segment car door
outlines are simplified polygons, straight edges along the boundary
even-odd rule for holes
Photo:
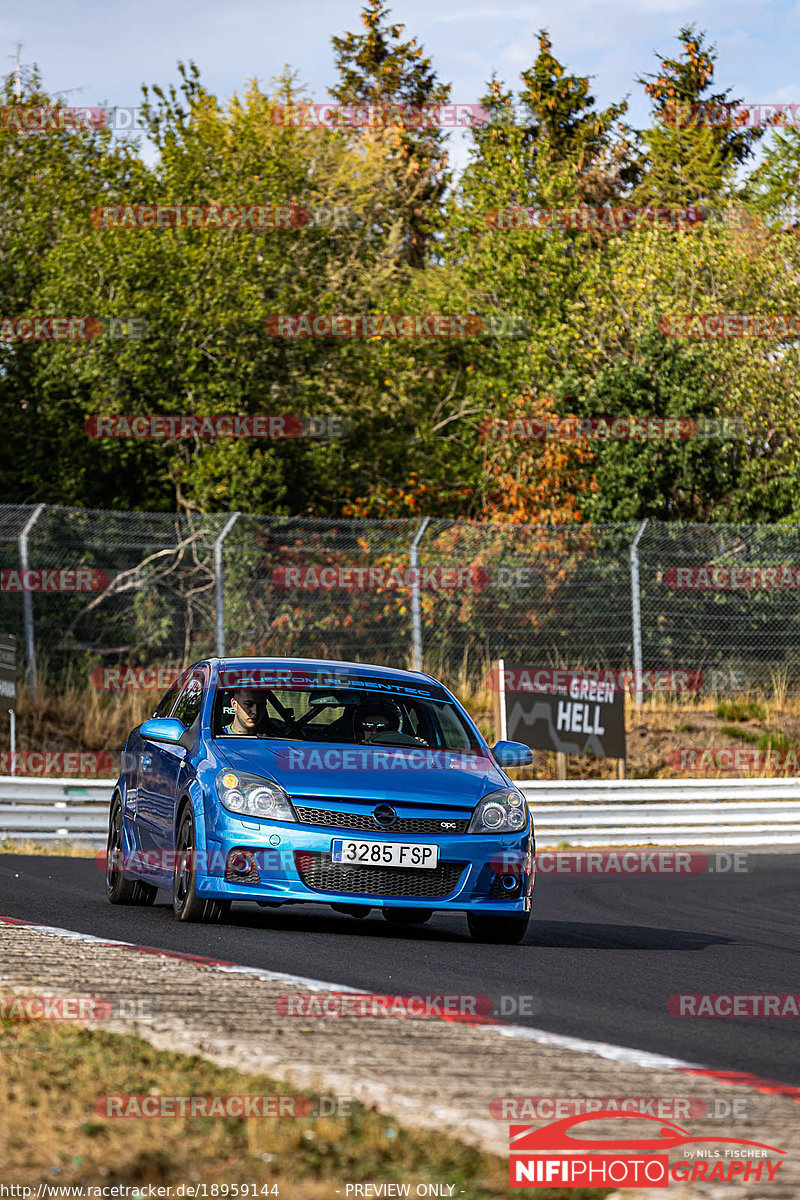
[[[137,847],[143,851],[153,849],[149,820],[140,826],[139,817],[140,795],[148,789],[151,777],[148,772],[152,762],[152,753],[153,743],[142,738],[138,727],[129,737],[126,749],[126,793],[125,816],[131,822]],[[158,718],[169,717],[181,690],[181,680],[177,679],[171,686],[161,699],[151,715]],[[147,803],[143,806],[147,811]]]
[[[191,731],[196,730],[208,673],[202,669],[193,668],[188,677],[184,677],[176,700],[169,714],[171,718],[180,720],[186,730],[186,735],[180,743],[166,743],[144,738],[140,762],[140,778],[137,820],[142,848],[156,852],[157,863],[168,873],[170,868],[170,853],[173,849],[173,823],[179,776],[184,761],[195,739]]]

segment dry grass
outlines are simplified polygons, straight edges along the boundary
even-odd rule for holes
[[[24,855],[94,858],[98,853],[98,848],[84,845],[78,842],[51,840],[40,842],[25,838],[15,839],[4,838],[0,834],[0,853],[14,853]],[[101,834],[98,840],[102,840]]]
[[[511,1199],[507,1160],[465,1145],[437,1131],[426,1132],[400,1128],[394,1119],[351,1102],[344,1115],[319,1118],[102,1118],[93,1110],[97,1096],[153,1093],[168,1096],[293,1095],[297,1090],[260,1076],[214,1066],[202,1058],[162,1052],[139,1039],[51,1023],[4,1021],[0,1025],[3,1070],[0,1074],[0,1157],[3,1183],[36,1186],[41,1182],[65,1186],[228,1184],[277,1185],[280,1200],[330,1200],[347,1182],[410,1182],[413,1195],[419,1182],[444,1182],[455,1185],[454,1195],[471,1200]],[[581,1190],[540,1190],[542,1200],[597,1198],[608,1192]]]
[[[85,680],[58,693],[43,685],[36,699],[24,688],[19,699],[16,746],[21,750],[79,750],[120,752],[130,730],[153,710],[160,697],[156,692],[100,692]],[[677,777],[688,775],[670,763],[670,752],[683,749],[734,748],[743,744],[723,731],[725,721],[717,716],[717,708],[723,697],[710,693],[650,694],[638,709],[630,696],[626,696],[626,722],[628,753],[627,773],[630,778]],[[784,748],[800,745],[800,695],[788,695],[786,675],[776,674],[770,692],[745,692],[733,699],[738,706],[757,706],[765,716],[742,723],[757,735],[762,746],[768,742]],[[495,739],[492,691],[488,684],[490,665],[487,659],[465,657],[451,686],[491,744]],[[612,761],[575,756],[569,759],[569,778],[615,778],[616,764]],[[536,751],[533,767],[516,772],[517,778],[556,779],[556,754]],[[8,723],[0,720],[0,750],[8,750]],[[731,772],[717,772],[710,775],[725,779]]]
[[[152,713],[160,697],[153,691],[102,692],[87,682],[82,685],[70,683],[60,692],[42,684],[36,697],[24,686],[20,692],[17,711],[17,751],[68,752],[78,750],[120,752],[131,729]],[[10,747],[8,722],[0,720],[0,751],[8,751]]]
[[[652,693],[638,709],[631,694],[625,697],[628,778],[672,778],[697,776],[670,763],[670,752],[681,750],[735,749],[744,743],[724,732],[727,720],[716,715],[723,698],[714,692],[675,695]],[[733,703],[744,708],[758,709],[764,715],[742,722],[742,729],[753,731],[762,750],[768,743],[781,749],[797,747],[800,759],[800,695],[787,695],[786,678],[776,675],[771,693],[745,692],[733,698]],[[468,679],[453,689],[491,745],[497,736],[494,724],[493,695],[484,678],[480,685]],[[611,779],[616,777],[616,762],[572,755],[568,761],[568,778],[573,779]],[[513,772],[517,779],[557,779],[556,754],[535,750],[533,766]],[[731,771],[710,771],[702,777],[732,778]],[[757,777],[777,774],[766,770],[742,773]],[[791,767],[777,775],[795,774]]]

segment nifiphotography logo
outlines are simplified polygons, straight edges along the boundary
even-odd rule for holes
[[[528,1187],[612,1187],[667,1188],[670,1182],[772,1182],[783,1160],[771,1161],[767,1156],[786,1152],[772,1146],[740,1139],[711,1136],[694,1136],[684,1128],[643,1114],[608,1109],[582,1116],[571,1116],[541,1127],[513,1124],[509,1126],[510,1149],[510,1185],[515,1188]],[[571,1128],[591,1121],[646,1121],[645,1136],[621,1138],[572,1136]],[[670,1165],[669,1151],[681,1150]],[[711,1148],[699,1148],[699,1143],[711,1143]]]

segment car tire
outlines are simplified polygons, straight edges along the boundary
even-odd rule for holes
[[[421,925],[426,923],[433,916],[433,910],[397,907],[383,907],[382,912],[383,917],[391,924],[400,924]]]
[[[125,878],[122,867],[123,847],[123,825],[122,804],[119,795],[115,795],[110,809],[106,859],[105,887],[107,899],[113,904],[147,906],[153,904],[158,891],[157,887],[140,880],[130,880]]]
[[[196,843],[194,817],[191,807],[187,806],[181,814],[176,842],[176,851],[172,893],[174,914],[179,921],[205,923],[218,923],[230,913],[231,901],[198,898],[196,890]]]
[[[528,928],[530,919],[530,914],[508,916],[498,915],[467,913],[467,920],[470,934],[473,940],[482,943],[491,943],[508,945],[517,944],[524,938]]]

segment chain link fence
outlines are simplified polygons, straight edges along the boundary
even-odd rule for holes
[[[0,505],[0,632],[17,636],[21,671],[30,683],[85,679],[102,671],[181,666],[213,653],[316,657],[421,667],[445,678],[483,676],[493,659],[539,667],[628,670],[653,671],[701,673],[706,689],[728,694],[751,689],[800,692],[800,527],[672,524],[653,522],[592,526],[517,526],[436,520],[322,520],[235,514],[204,515],[97,511],[49,506]]]

